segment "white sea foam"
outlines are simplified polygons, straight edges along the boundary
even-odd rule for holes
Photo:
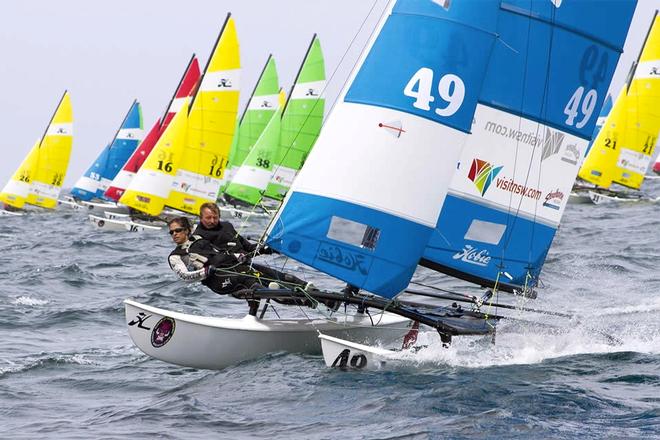
[[[20,296],[13,301],[14,304],[18,305],[37,306],[41,306],[49,303],[51,301],[35,298],[34,298],[27,296]]]

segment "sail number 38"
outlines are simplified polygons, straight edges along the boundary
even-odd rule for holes
[[[438,93],[440,97],[444,101],[443,105],[435,107],[434,111],[438,116],[447,117],[453,115],[459,110],[464,100],[465,94],[465,85],[461,78],[454,74],[446,74],[440,78],[437,87]],[[413,75],[405,87],[403,92],[405,96],[414,98],[413,107],[427,111],[431,111],[431,104],[436,100],[432,93],[434,81],[434,73],[432,69],[426,67],[422,67]]]

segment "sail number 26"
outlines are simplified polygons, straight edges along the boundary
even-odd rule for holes
[[[432,94],[434,72],[431,68],[422,67],[413,75],[405,87],[403,92],[405,96],[414,98],[413,107],[427,111],[431,110],[430,103],[434,102],[435,98]],[[465,95],[465,85],[461,78],[454,74],[446,74],[439,79],[438,86],[438,91],[439,95],[447,104],[442,107],[438,107],[434,109],[435,113],[440,116],[445,117],[451,116],[459,110],[463,102]]]

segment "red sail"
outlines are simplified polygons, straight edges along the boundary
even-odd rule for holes
[[[179,109],[183,99],[193,95],[201,74],[198,61],[195,55],[193,55],[171,101],[163,118],[159,118],[138,147],[128,160],[105,194],[109,198],[117,202],[134,176],[142,165],[157,142]]]

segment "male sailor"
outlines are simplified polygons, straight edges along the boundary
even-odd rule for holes
[[[200,208],[200,221],[194,231],[194,235],[199,236],[209,241],[218,248],[235,254],[237,253],[255,256],[257,253],[257,244],[250,242],[239,234],[230,222],[220,221],[220,211],[217,205],[213,203],[204,203]],[[258,249],[258,254],[265,255],[272,254],[272,249],[266,246]]]

